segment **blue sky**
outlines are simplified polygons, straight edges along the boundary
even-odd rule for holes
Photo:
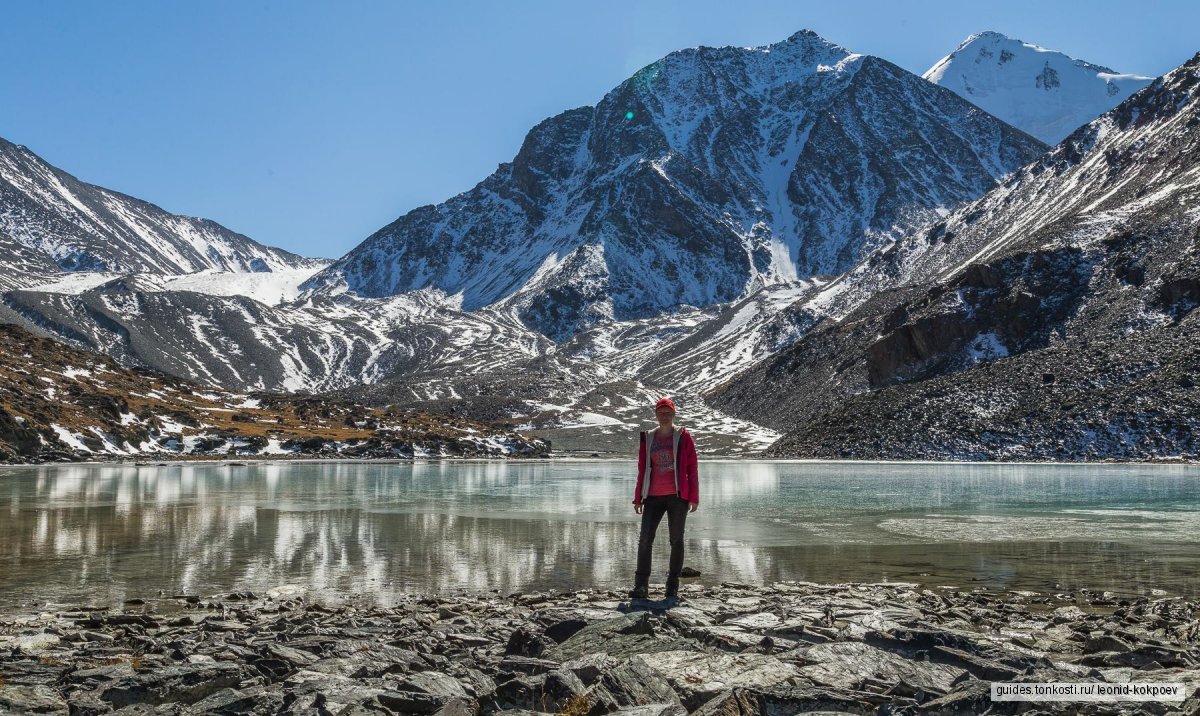
[[[273,2],[49,1],[5,2],[0,23],[0,137],[22,144],[78,178],[145,199],[174,212],[211,218],[257,240],[308,255],[337,257],[404,212],[468,189],[515,154],[526,131],[538,121],[568,108],[594,103],[632,72],[675,49],[700,45],[764,45],[806,28],[857,52],[880,56],[920,74],[972,32],[990,29],[1122,71],[1159,76],[1200,51],[1200,3],[1190,2],[830,2],[743,2],[616,0],[601,2]]]

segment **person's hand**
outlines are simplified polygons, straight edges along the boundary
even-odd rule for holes
[[[690,503],[690,507],[689,512],[694,512],[696,511],[698,507],[698,503]]]
[[[643,504],[641,503],[635,503],[634,505],[634,509],[636,514],[642,514],[643,508]]]

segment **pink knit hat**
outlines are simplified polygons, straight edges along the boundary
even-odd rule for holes
[[[672,399],[667,397],[663,397],[656,402],[655,409],[656,412],[661,408],[665,406],[669,408],[673,413],[676,412],[676,406]]]

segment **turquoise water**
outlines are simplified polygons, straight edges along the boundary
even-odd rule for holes
[[[335,601],[355,594],[385,605],[403,591],[623,588],[631,582],[640,517],[631,508],[635,469],[627,460],[374,463],[259,463],[224,465],[0,467],[0,606],[107,602],[167,593],[261,592],[285,583]],[[1086,588],[1132,593],[1200,594],[1200,468],[1180,466],[1109,466],[816,463],[710,460],[701,464],[701,508],[687,518],[685,564],[702,571],[698,581],[915,581],[930,585],[1048,590]],[[656,550],[653,583],[664,580],[667,555],[664,520]]]

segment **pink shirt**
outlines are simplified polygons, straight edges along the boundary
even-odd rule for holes
[[[675,483],[673,449],[673,438],[672,434],[660,435],[655,431],[651,455],[652,467],[649,495],[673,495],[677,492]]]

